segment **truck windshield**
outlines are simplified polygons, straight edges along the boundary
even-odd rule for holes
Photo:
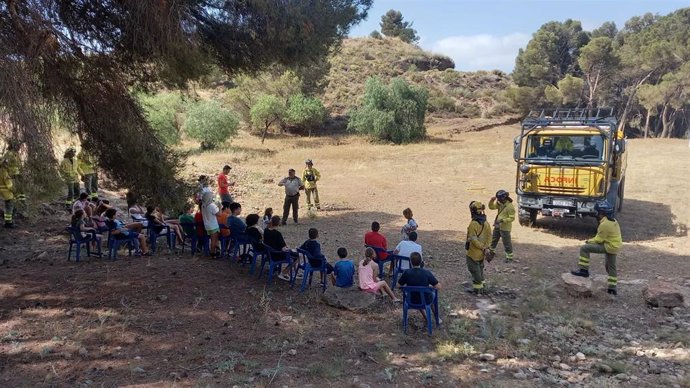
[[[561,160],[565,159],[578,160],[601,160],[602,156],[604,140],[603,136],[599,135],[530,135],[527,140],[527,159],[548,160],[552,160],[556,159]]]

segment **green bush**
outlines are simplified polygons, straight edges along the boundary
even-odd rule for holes
[[[185,123],[185,132],[192,138],[199,141],[202,149],[213,149],[221,145],[232,136],[236,135],[239,124],[238,120],[232,112],[222,107],[220,103],[216,101],[209,100],[195,103],[188,108]]]
[[[455,100],[451,97],[446,95],[442,95],[440,96],[430,97],[429,101],[428,112],[456,112]]]
[[[163,92],[154,95],[146,94],[139,94],[138,98],[144,111],[147,120],[158,136],[163,142],[169,145],[173,145],[179,143],[180,139],[180,134],[179,125],[175,116],[184,110],[183,102],[179,93],[169,92]]]
[[[326,110],[321,101],[317,98],[313,97],[308,97],[300,94],[290,97],[285,114],[285,120],[287,124],[303,129],[307,130],[310,137],[312,130],[323,123],[326,117]]]
[[[403,79],[397,77],[391,81],[390,86],[383,84],[380,79],[375,77],[367,80],[361,105],[351,112],[348,129],[361,133],[368,134],[382,140],[388,140],[398,144],[416,141],[424,138],[426,134],[424,123],[428,94],[424,88],[413,86]]]
[[[482,111],[480,107],[476,105],[470,103],[468,104],[461,104],[456,106],[456,111],[460,116],[466,118],[476,118],[481,117]]]
[[[487,113],[486,116],[487,118],[498,117],[503,116],[507,114],[513,113],[512,108],[506,103],[501,102],[503,103],[498,103],[490,108]]]

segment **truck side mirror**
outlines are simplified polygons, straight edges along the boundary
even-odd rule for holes
[[[520,154],[520,136],[516,136],[513,141],[514,144],[513,157],[516,162],[519,158]]]
[[[615,142],[614,149],[616,153],[621,153],[625,152],[626,140],[627,139],[617,139]]]

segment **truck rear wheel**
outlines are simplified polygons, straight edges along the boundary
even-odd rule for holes
[[[518,219],[521,226],[531,227],[535,226],[537,218],[537,211],[535,210],[529,210],[529,214],[523,215],[519,215]]]

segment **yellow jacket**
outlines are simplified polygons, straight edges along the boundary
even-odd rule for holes
[[[502,203],[494,199],[491,199],[488,205],[489,209],[495,210],[498,209],[498,213],[496,217],[496,221],[499,222],[499,226],[501,231],[512,231],[512,224],[515,219],[515,208],[512,202],[508,201]]]
[[[12,191],[13,187],[13,182],[11,177],[9,173],[9,168],[6,166],[0,165],[0,198],[5,201],[15,199]]]
[[[20,174],[21,166],[22,168],[21,161],[19,155],[16,151],[8,150],[5,154],[3,158],[7,163],[8,172],[10,176],[15,176]]]
[[[77,157],[79,171],[80,175],[95,174],[95,162],[93,157],[89,153],[82,150]]]
[[[79,183],[80,172],[78,163],[76,158],[72,159],[65,158],[60,164],[59,171],[63,180],[67,183]]]
[[[477,220],[472,220],[469,225],[467,231],[467,241],[469,241],[469,249],[466,254],[475,261],[483,261],[483,250],[490,247],[492,233],[491,228],[488,222],[484,222],[483,227]]]
[[[303,170],[302,177],[302,181],[304,185],[305,189],[312,189],[316,187],[316,183],[320,178],[320,174],[318,170],[312,167],[313,168],[306,168]],[[313,180],[308,180],[307,177],[313,175]]]
[[[612,254],[616,254],[619,252],[622,245],[622,237],[619,225],[617,221],[612,221],[605,217],[603,217],[599,222],[597,233],[595,237],[587,241],[587,243],[598,244],[603,244],[607,253]]]

